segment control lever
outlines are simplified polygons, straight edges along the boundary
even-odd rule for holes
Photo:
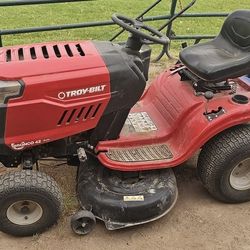
[[[208,104],[210,100],[214,97],[214,93],[211,91],[207,91],[203,94],[207,101],[205,105],[205,113],[207,116],[208,112]]]

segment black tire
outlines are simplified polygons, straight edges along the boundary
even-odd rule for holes
[[[92,212],[85,210],[80,210],[82,211],[78,211],[75,215],[72,216],[71,221],[71,227],[74,232],[75,233],[79,235],[86,235],[90,233],[94,228],[96,224],[96,220],[94,215]]]
[[[0,177],[0,230],[8,234],[16,236],[30,236],[44,231],[53,225],[58,221],[62,208],[62,194],[56,182],[51,177],[44,173],[32,170],[23,170],[18,172],[10,172],[1,176]]]
[[[199,156],[197,170],[198,168],[198,174],[201,180],[205,187],[213,197],[221,201],[228,203],[238,203],[245,202],[250,200],[250,188],[243,190],[235,189],[232,185],[230,181],[230,177],[232,172],[239,163],[249,158],[250,158],[250,125],[239,125],[239,126],[230,128],[219,134],[209,141],[203,148]]]

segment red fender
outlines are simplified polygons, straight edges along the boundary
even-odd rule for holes
[[[179,165],[188,159],[209,140],[219,133],[229,128],[243,123],[247,123],[250,119],[250,104],[238,104],[232,100],[233,95],[226,91],[221,93],[215,94],[214,98],[207,103],[206,99],[202,96],[196,96],[191,82],[185,81],[181,81],[179,74],[173,74],[169,71],[163,73],[154,81],[138,103],[131,111],[131,113],[139,113],[146,112],[157,129],[153,129],[145,132],[131,131],[125,125],[119,139],[110,141],[103,141],[99,143],[96,150],[99,152],[98,157],[101,162],[106,166],[112,169],[123,171],[133,171],[154,169],[172,167]],[[115,161],[110,155],[111,153],[120,154],[127,154],[131,150],[137,151],[141,148],[158,146],[161,145],[166,145],[172,154],[172,158],[141,161],[127,160],[123,161],[119,159]],[[250,98],[250,94],[248,91],[248,85],[237,78],[234,83],[238,83],[237,94],[241,94]],[[210,120],[204,115],[207,106],[209,112],[222,108],[224,112],[216,118]]]

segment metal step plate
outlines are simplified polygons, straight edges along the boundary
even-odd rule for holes
[[[173,155],[166,144],[161,144],[159,145],[153,145],[141,147],[134,148],[114,149],[109,150],[106,154],[106,155],[110,160],[122,162],[142,162],[147,161],[164,160],[173,158]]]

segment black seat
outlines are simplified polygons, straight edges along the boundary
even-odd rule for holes
[[[224,23],[220,33],[214,40],[201,44],[194,45],[185,49],[180,52],[180,60],[191,72],[206,81],[219,82],[231,78],[235,78],[250,73],[250,10],[238,10],[228,16]]]

